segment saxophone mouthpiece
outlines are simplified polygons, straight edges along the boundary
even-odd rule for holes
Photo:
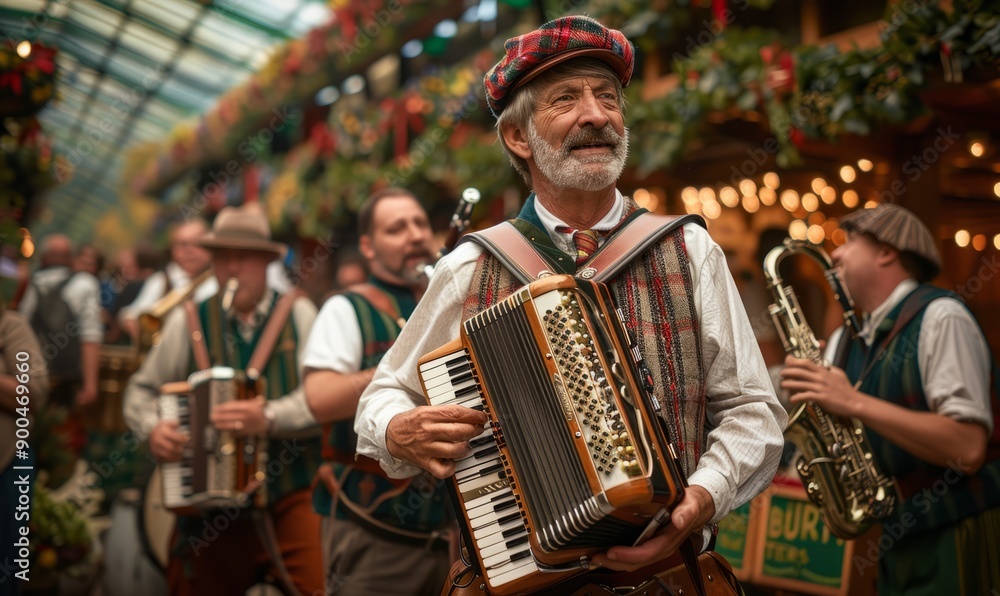
[[[224,313],[230,313],[232,308],[235,295],[239,285],[238,279],[234,277],[227,279],[222,298],[221,306]]]

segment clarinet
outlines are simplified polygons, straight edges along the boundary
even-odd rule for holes
[[[468,187],[462,193],[461,198],[451,218],[447,235],[443,246],[436,255],[432,263],[422,263],[417,266],[417,274],[429,279],[433,276],[435,264],[453,249],[461,236],[468,227],[474,206],[481,200],[481,194],[479,190],[473,187]]]

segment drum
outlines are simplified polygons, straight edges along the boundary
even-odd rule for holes
[[[141,496],[137,489],[122,490],[110,510],[111,525],[105,538],[104,566],[102,594],[106,596],[131,596],[137,594],[156,596],[167,596],[167,584],[165,576],[150,559],[145,556],[140,546],[139,515]]]
[[[152,473],[142,494],[141,506],[137,507],[136,516],[138,523],[141,551],[161,572],[165,573],[169,561],[170,545],[176,524],[176,517],[173,512],[166,508],[163,502],[162,474],[158,466]]]

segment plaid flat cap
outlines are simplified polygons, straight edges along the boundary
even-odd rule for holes
[[[571,58],[586,57],[597,58],[608,64],[617,75],[623,87],[628,85],[634,69],[634,47],[620,31],[607,28],[592,18],[581,16],[568,16],[551,21],[531,32],[505,41],[505,56],[484,77],[487,102],[496,117],[502,112],[512,91],[536,77],[546,70]]]
[[[856,232],[869,233],[879,241],[893,247],[902,252],[909,252],[919,257],[923,264],[924,274],[920,282],[929,281],[937,276],[942,266],[940,254],[930,230],[910,211],[895,204],[882,203],[873,209],[861,209],[844,217],[841,221],[840,227],[848,232]]]

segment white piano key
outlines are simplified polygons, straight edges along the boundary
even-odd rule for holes
[[[477,520],[482,516],[492,513],[496,513],[496,507],[502,504],[516,501],[513,495],[508,488],[505,494],[500,494],[496,499],[485,502],[476,507],[466,509],[468,517],[472,520]]]
[[[512,491],[508,486],[501,489],[490,493],[489,493],[477,498],[466,501],[463,503],[463,507],[468,511],[486,503],[491,502],[496,495],[511,495]]]
[[[517,548],[510,551],[505,551],[490,557],[484,557],[482,558],[484,568],[493,568],[505,563],[509,563],[511,558],[521,552],[527,551],[528,547],[525,545],[521,545]]]
[[[535,572],[539,571],[534,559],[530,558],[520,560],[492,569],[486,570],[486,576],[492,586],[499,586],[508,583]]]

